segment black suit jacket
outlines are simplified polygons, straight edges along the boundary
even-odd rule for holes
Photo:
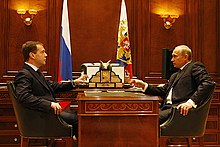
[[[17,97],[19,102],[25,106],[31,109],[47,112],[51,110],[50,104],[51,106],[51,102],[55,102],[56,101],[54,95],[55,92],[59,92],[71,90],[72,89],[76,87],[70,82],[68,82],[64,84],[56,82],[54,82],[50,80],[45,78],[41,78],[40,76],[33,68],[26,64],[24,64],[23,68],[19,71],[14,80],[15,84]]]
[[[163,103],[166,103],[166,98],[172,86],[173,90],[172,91],[172,103],[175,105],[185,102],[190,99],[194,101],[196,105],[200,105],[208,96],[211,90],[215,85],[214,81],[211,78],[208,74],[203,64],[199,62],[191,62],[183,68],[183,69],[179,74],[177,77],[177,72],[172,75],[171,76],[168,82],[162,87],[154,87],[149,85],[145,92],[146,94],[157,95],[162,97],[163,99]]]

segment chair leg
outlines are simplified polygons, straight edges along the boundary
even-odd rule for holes
[[[29,143],[29,139],[21,136],[21,147],[28,147]]]
[[[166,147],[168,142],[168,138],[162,137],[160,137],[159,141],[160,147]]]
[[[48,143],[47,147],[55,147],[56,145],[56,140],[54,139],[50,139],[46,141],[48,141]]]
[[[204,147],[204,137],[198,137],[199,145],[200,147]]]
[[[192,147],[192,138],[190,137],[186,139],[188,140],[187,141],[188,147]]]
[[[65,139],[66,147],[73,147],[73,139],[71,138],[67,138],[69,139]]]

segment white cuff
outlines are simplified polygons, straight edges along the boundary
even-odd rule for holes
[[[72,80],[70,81],[73,87],[77,86],[76,85],[74,80]]]
[[[145,86],[143,90],[141,91],[145,92],[148,87],[148,83],[145,83]]]
[[[186,102],[192,105],[192,107],[196,108],[198,106],[194,104],[196,103],[190,99]]]

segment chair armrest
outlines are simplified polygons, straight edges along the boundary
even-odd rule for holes
[[[50,113],[41,112],[33,110],[27,109],[28,108],[23,108],[23,110],[20,109],[20,114],[21,114],[17,120],[18,120],[18,124],[20,132],[22,136],[37,137],[49,137],[54,138],[62,136],[63,137],[71,137],[72,135],[72,126],[66,123],[59,115],[55,115],[52,110]]]
[[[205,104],[197,108],[193,108],[189,109],[188,115],[184,116],[180,114],[180,110],[176,107],[172,107],[171,113],[167,121],[160,125],[161,136],[201,136],[203,135],[205,130],[206,122],[208,115],[209,108],[211,101],[211,99],[209,99]]]
[[[206,93],[207,95],[207,99],[204,100],[201,105],[200,105],[196,108],[191,108],[186,116],[184,116],[180,114],[180,110],[177,109],[177,107],[173,107],[171,110],[171,114],[168,119],[167,121],[160,125],[160,134],[161,136],[174,137],[190,137],[203,136],[204,134],[210,106],[211,102],[212,95],[213,95],[216,84],[215,82],[210,82],[208,87],[206,87],[208,92]]]
[[[59,121],[63,126],[68,128],[72,128],[72,125],[69,124],[64,121],[60,116],[61,115],[57,115],[57,117]]]
[[[173,106],[171,109],[171,113],[169,117],[164,123],[159,126],[162,128],[168,126],[173,122],[171,121],[173,121],[178,117],[174,114],[176,114],[178,110],[176,106]]]

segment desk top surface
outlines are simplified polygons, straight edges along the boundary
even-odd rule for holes
[[[146,95],[140,92],[131,92],[119,90],[115,90],[99,91],[90,91],[88,90],[86,91],[78,97],[77,96],[77,100],[142,100],[159,100],[159,98],[158,96],[154,96]]]
[[[140,88],[134,87],[136,88],[78,88],[71,90],[74,91],[78,92],[91,91],[101,91],[105,92],[110,91],[118,91],[133,92],[142,92],[142,89]]]

